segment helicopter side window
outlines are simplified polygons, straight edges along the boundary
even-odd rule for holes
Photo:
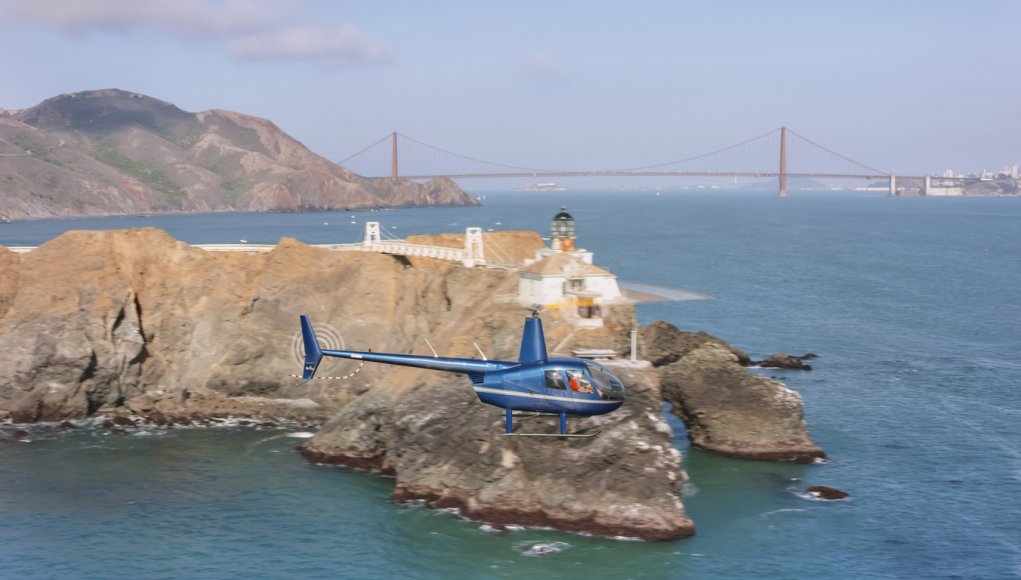
[[[553,389],[566,390],[566,384],[561,370],[556,369],[554,370],[549,370],[545,371],[546,383],[547,388]]]

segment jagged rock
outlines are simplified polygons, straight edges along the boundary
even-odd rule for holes
[[[687,427],[688,436],[694,445],[731,457],[747,459],[792,461],[806,463],[826,456],[809,437],[803,416],[801,396],[779,382],[751,374],[739,364],[737,357],[723,346],[709,343],[699,347],[676,362],[660,368],[664,396]]]
[[[826,500],[838,500],[848,498],[849,494],[833,487],[825,486],[811,486],[806,489],[806,492],[818,498]]]
[[[747,354],[731,346],[725,341],[702,331],[696,332],[689,332],[681,331],[674,326],[662,320],[658,320],[640,330],[640,337],[642,341],[644,358],[648,360],[656,367],[670,364],[676,361],[705,344],[709,343],[721,345],[734,354],[742,365],[747,365],[751,362]]]
[[[783,353],[775,353],[763,360],[756,363],[760,366],[766,368],[778,368],[798,370],[812,370],[811,365],[804,363],[801,357],[796,357]]]
[[[628,400],[620,410],[604,416],[570,420],[572,429],[602,431],[593,438],[575,439],[509,437],[502,435],[504,418],[500,409],[480,403],[465,382],[445,376],[430,376],[404,392],[373,390],[356,399],[300,448],[313,461],[371,470],[396,477],[394,501],[421,500],[434,507],[455,508],[465,517],[501,525],[539,526],[597,535],[637,537],[650,540],[664,540],[691,535],[695,531],[679,499],[680,487],[687,478],[680,461],[680,453],[671,446],[671,430],[660,416],[661,395],[656,375],[650,370],[614,368],[629,387]],[[516,430],[555,433],[555,418],[516,419]]]

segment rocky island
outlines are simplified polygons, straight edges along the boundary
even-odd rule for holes
[[[475,205],[479,202],[449,179],[436,179],[424,184],[401,178],[368,180],[312,152],[267,120],[217,108],[193,114],[153,97],[127,91],[108,89],[61,95],[24,110],[0,110],[0,221],[47,217],[175,212],[251,211],[316,211],[320,210]]]
[[[464,516],[493,523],[544,526],[573,532],[662,540],[690,536],[695,529],[682,504],[681,487],[688,478],[661,409],[665,400],[684,421],[693,444],[734,457],[805,462],[826,456],[808,437],[799,395],[778,382],[750,374],[740,363],[743,354],[705,333],[686,333],[661,322],[642,330],[639,351],[652,362],[609,362],[629,389],[624,407],[608,415],[571,419],[572,427],[599,429],[598,437],[570,440],[503,437],[503,412],[478,401],[462,377],[403,367],[332,361],[320,373],[333,378],[302,384],[292,375],[300,369],[297,314],[310,313],[327,347],[427,354],[427,342],[445,356],[474,357],[476,343],[490,358],[515,359],[524,310],[512,299],[519,277],[513,270],[470,268],[434,259],[327,250],[286,238],[266,253],[209,252],[177,241],[158,229],[105,232],[71,231],[24,255],[0,248],[0,419],[16,423],[104,417],[126,424],[138,421],[166,424],[214,422],[228,416],[264,421],[292,420],[322,427],[300,450],[311,461],[376,471],[395,479],[393,499],[456,509]],[[623,322],[633,319],[632,305],[604,310],[602,328],[573,329],[570,311],[552,309],[543,313],[548,343],[562,349],[629,342]],[[522,257],[543,246],[538,233],[492,232],[488,240]],[[535,418],[529,428],[554,429],[549,419]]]

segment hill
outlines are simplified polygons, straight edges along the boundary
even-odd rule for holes
[[[477,204],[477,200],[446,178],[421,184],[405,179],[368,180],[313,153],[268,120],[224,110],[209,110],[197,113],[186,112],[172,104],[137,93],[110,89],[60,95],[25,110],[0,112],[0,220],[63,216],[169,212],[252,211],[294,211]]]

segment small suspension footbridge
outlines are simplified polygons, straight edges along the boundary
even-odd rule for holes
[[[439,177],[459,179],[527,177],[533,178],[578,177],[725,177],[778,178],[778,196],[788,196],[788,180],[794,178],[833,179],[851,179],[888,182],[890,195],[897,195],[897,177],[893,174],[851,159],[784,126],[753,138],[705,153],[666,162],[620,169],[555,169],[530,167],[487,161],[442,149],[394,132],[337,162],[367,178],[402,177],[412,179],[429,179]],[[921,182],[923,177],[901,176],[902,181]]]
[[[352,251],[371,252],[410,257],[423,257],[459,263],[467,267],[482,267],[500,269],[510,269],[518,266],[510,259],[486,259],[481,227],[469,227],[465,230],[463,247],[455,247],[410,243],[403,239],[394,237],[386,232],[377,221],[370,221],[365,223],[365,234],[363,240],[359,242],[343,244],[315,244],[311,246],[335,251]],[[259,244],[240,243],[236,244],[190,244],[206,251],[223,252],[266,253],[276,248],[276,244]],[[33,246],[14,246],[7,248],[16,253],[29,253],[37,248]],[[495,250],[498,255],[505,253],[495,246],[490,250]]]
[[[387,233],[376,220],[365,223],[365,233],[362,241],[348,244],[316,244],[312,246],[335,251],[354,251],[371,252],[410,257],[423,257],[459,263],[467,267],[482,267],[506,269],[515,266],[508,261],[486,260],[481,227],[466,227],[463,247],[454,247],[412,243]],[[194,246],[210,251],[263,252],[271,251],[276,246],[271,244],[198,244]]]

